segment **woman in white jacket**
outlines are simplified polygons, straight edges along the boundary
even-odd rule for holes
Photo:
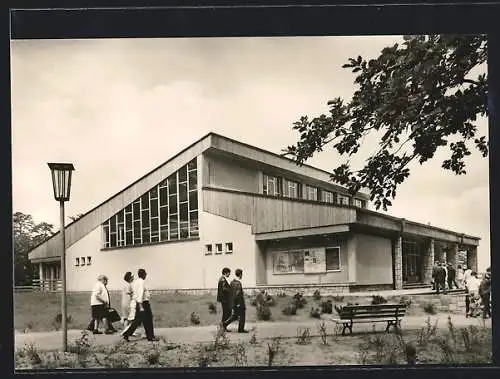
[[[105,275],[99,275],[97,279],[97,283],[94,285],[91,296],[91,306],[92,318],[94,323],[94,327],[93,334],[103,334],[99,331],[99,327],[101,323],[106,334],[111,334],[111,332],[108,325],[107,314],[110,302],[109,293],[106,287],[108,279]]]

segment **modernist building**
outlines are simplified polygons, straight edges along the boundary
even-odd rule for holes
[[[222,267],[243,268],[245,287],[330,286],[339,291],[374,288],[401,288],[414,285],[424,285],[430,283],[432,265],[435,260],[457,263],[459,250],[467,252],[467,265],[477,269],[477,249],[479,238],[386,215],[367,209],[369,197],[363,193],[352,197],[345,189],[330,182],[329,173],[307,165],[299,166],[290,160],[275,154],[216,134],[210,133],[69,225],[66,230],[68,291],[86,291],[91,288],[98,274],[107,274],[111,290],[121,288],[124,273],[143,267],[147,270],[150,286],[155,289],[214,289]],[[59,233],[30,252],[31,262],[39,265],[40,280],[46,289],[59,282]]]

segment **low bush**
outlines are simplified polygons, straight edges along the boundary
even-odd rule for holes
[[[262,304],[257,306],[257,312],[256,312],[258,320],[267,321],[271,319],[272,313],[270,307],[266,304]]]
[[[218,313],[217,312],[217,307],[215,303],[214,302],[210,302],[208,305],[209,313],[214,314]]]
[[[430,302],[426,302],[428,303],[423,304],[423,308],[424,312],[428,314],[435,315],[437,312],[435,304]]]
[[[317,319],[321,318],[321,309],[317,307],[312,307],[310,311],[310,316],[313,318],[317,318]]]
[[[313,295],[313,299],[317,301],[319,301],[321,298],[321,293],[319,289],[318,289],[314,291]]]
[[[387,303],[387,298],[386,300],[383,296],[377,295],[373,295],[371,304],[374,305],[384,304]]]
[[[297,331],[297,339],[296,343],[300,345],[304,345],[312,343],[311,342],[311,340],[310,329],[306,327],[304,328],[298,328]]]
[[[321,305],[321,312],[327,314],[331,314],[333,311],[333,304],[331,300],[329,299],[327,300],[322,302]]]
[[[200,317],[197,313],[193,312],[192,312],[190,316],[190,322],[195,325],[199,325],[200,323]]]
[[[403,296],[399,299],[399,303],[405,305],[406,307],[410,307],[412,303],[411,298],[407,296]]]
[[[58,331],[61,329],[62,325],[62,314],[60,313],[58,313],[54,318],[52,322],[52,325],[55,330]],[[71,315],[67,315],[66,320],[67,325],[71,324],[73,320],[73,319]]]
[[[307,303],[307,301],[304,297],[302,293],[296,293],[293,297],[293,303],[296,305],[297,309],[302,309]]]
[[[297,306],[293,303],[288,304],[284,309],[283,307],[282,313],[285,315],[289,316],[296,315],[297,313]]]
[[[267,295],[265,300],[267,305],[271,307],[276,305],[276,300],[271,295]]]

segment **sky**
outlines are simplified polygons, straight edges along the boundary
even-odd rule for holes
[[[303,115],[315,116],[328,111],[327,101],[339,96],[348,100],[355,90],[353,73],[340,67],[351,57],[375,58],[386,47],[402,40],[399,36],[351,37],[207,38],[51,40],[17,40],[11,42],[13,210],[33,215],[35,222],[47,221],[59,227],[59,209],[53,197],[51,178],[46,162],[72,162],[75,166],[70,201],[66,206],[67,216],[85,213],[165,161],[210,131],[277,153],[300,138],[291,126]],[[474,152],[469,158],[467,175],[457,176],[440,168],[445,155],[438,152],[435,159],[424,165],[414,165],[410,176],[399,189],[388,214],[480,237],[478,252],[479,271],[490,265],[489,188],[488,160]],[[307,162],[312,165],[330,171],[345,160],[330,148]],[[375,149],[374,140],[366,139],[358,164]],[[487,119],[478,119],[479,131],[487,135]]]

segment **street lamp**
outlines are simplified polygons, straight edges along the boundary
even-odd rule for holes
[[[47,163],[51,171],[54,195],[55,200],[59,202],[60,206],[60,215],[61,267],[62,295],[62,320],[63,342],[63,351],[67,353],[67,314],[66,291],[66,264],[65,241],[65,227],[64,222],[65,218],[64,207],[64,202],[69,201],[70,195],[71,181],[72,171],[74,171],[74,166],[70,163]]]

